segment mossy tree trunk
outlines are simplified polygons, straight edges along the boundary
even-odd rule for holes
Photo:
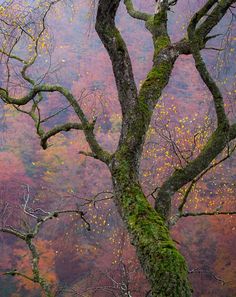
[[[99,1],[96,28],[99,35],[110,56],[116,81],[123,116],[121,136],[118,148],[109,165],[113,181],[117,207],[129,233],[133,244],[136,248],[138,257],[145,273],[150,281],[153,297],[161,296],[186,297],[191,296],[191,290],[188,278],[187,266],[183,257],[176,248],[171,238],[165,221],[161,215],[153,209],[147,200],[139,184],[139,165],[146,133],[156,104],[164,88],[167,84],[176,59],[180,50],[189,51],[188,44],[184,41],[170,49],[170,42],[166,26],[167,15],[166,10],[159,15],[147,17],[146,26],[152,34],[155,50],[153,61],[153,66],[142,86],[140,92],[137,91],[132,72],[132,67],[126,46],[119,32],[115,26],[114,17],[120,1]]]
[[[176,248],[172,240],[168,229],[164,220],[153,208],[147,200],[136,177],[132,164],[127,156],[127,151],[121,152],[114,158],[111,169],[115,194],[115,201],[118,209],[128,231],[131,239],[131,243],[136,247],[137,255],[144,271],[151,285],[153,297],[187,297],[191,296],[191,290],[188,278],[188,269],[184,258]]]
[[[151,32],[154,48],[153,65],[139,91],[136,87],[133,76],[132,66],[126,45],[115,25],[115,16],[121,0],[100,0],[98,6],[96,29],[111,59],[123,116],[121,135],[118,148],[109,165],[113,181],[117,207],[130,235],[133,244],[136,248],[138,257],[145,273],[150,281],[153,297],[185,297],[192,295],[191,287],[189,283],[187,266],[185,260],[176,248],[171,238],[168,228],[166,227],[171,208],[171,199],[177,187],[187,183],[205,169],[209,164],[224,148],[227,144],[228,134],[224,127],[218,128],[198,158],[180,172],[175,173],[179,178],[171,177],[162,187],[159,193],[154,210],[148,202],[139,183],[139,165],[145,138],[156,104],[169,80],[175,62],[180,54],[192,54],[192,45],[187,37],[176,43],[171,43],[167,28],[167,12],[169,8],[169,0],[159,1],[154,16],[135,10],[131,0],[124,0],[128,13],[133,17],[145,21],[146,28]],[[198,42],[199,50],[204,48],[207,39],[205,35],[209,33],[205,27],[209,26],[208,19],[201,24],[200,28],[204,33],[200,34]],[[219,139],[218,135],[223,133],[225,141],[215,149],[212,149]],[[225,6],[226,10],[217,15],[220,20],[233,1],[229,1]],[[212,1],[208,1],[208,11],[214,5]],[[192,175],[188,176],[191,169]]]

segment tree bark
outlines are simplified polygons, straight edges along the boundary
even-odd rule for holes
[[[146,133],[148,129],[155,106],[169,80],[175,62],[181,50],[189,52],[189,48],[184,41],[177,45],[171,45],[167,30],[167,14],[165,10],[159,15],[152,16],[148,15],[142,15],[146,21],[146,26],[153,36],[154,48],[153,66],[142,86],[139,95],[134,81],[132,67],[127,47],[115,25],[114,19],[120,0],[109,1],[105,0],[100,0],[98,7],[96,29],[111,59],[123,116],[121,135],[118,148],[109,165],[114,187],[116,205],[131,238],[132,243],[136,248],[138,257],[144,271],[150,282],[153,297],[190,297],[192,293],[188,277],[187,265],[184,258],[176,248],[171,238],[169,231],[163,218],[149,203],[143,192],[139,183],[139,165],[141,157]]]
[[[188,269],[184,258],[176,248],[164,220],[153,208],[147,200],[133,172],[133,168],[126,154],[121,153],[113,159],[111,170],[115,194],[115,201],[120,214],[131,238],[131,243],[135,246],[139,260],[152,288],[152,297],[188,297],[192,296],[192,292],[188,278]]]

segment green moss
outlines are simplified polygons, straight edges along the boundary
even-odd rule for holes
[[[2,99],[6,99],[8,96],[8,94],[6,90],[1,88],[0,89],[0,96]]]
[[[191,291],[189,287],[187,267],[183,257],[175,247],[164,221],[152,208],[146,199],[138,185],[133,185],[126,189],[125,195],[122,198],[122,208],[126,223],[133,240],[133,244],[136,246],[138,255],[146,274],[151,282],[154,289],[153,296],[172,296],[191,296]],[[182,287],[181,295],[177,295],[176,293],[179,289],[179,287]],[[162,285],[164,281],[167,285]],[[185,289],[186,293],[183,293]]]
[[[119,163],[119,169],[115,170],[113,173],[117,181],[122,187],[126,187],[129,183],[130,176],[129,174],[131,165],[129,161],[129,155],[128,157],[129,152],[128,148],[126,144],[125,144],[121,146],[119,151],[116,153],[115,158],[118,163]]]
[[[153,67],[151,71],[149,72],[146,80],[148,85],[156,84],[154,83],[156,82],[162,83],[160,82],[162,82],[164,77],[166,77],[165,71],[165,65],[162,66],[164,66],[163,68],[160,64],[161,68]]]
[[[161,35],[157,37],[154,42],[154,57],[158,55],[162,49],[163,49],[170,45],[170,39],[168,35]]]
[[[152,84],[154,82],[158,79],[160,74],[158,69],[157,67],[153,67],[149,73],[148,72],[147,78],[146,80],[148,84]]]
[[[172,67],[172,64],[164,61],[157,66],[159,67],[155,67],[155,65],[150,72],[148,74],[147,78],[145,82],[147,82],[147,85],[151,85],[157,83],[158,83],[158,87],[160,88],[160,91],[162,91],[163,87],[167,82],[168,78],[169,78]]]
[[[153,297],[187,297],[191,296],[191,290],[189,286],[187,267],[184,258],[178,251],[175,246],[165,222],[151,206],[144,195],[140,186],[138,183],[132,182],[132,178],[130,178],[131,164],[129,160],[128,148],[124,144],[118,157],[119,164],[115,173],[115,177],[120,189],[119,206],[121,214],[130,234],[132,242],[136,248],[138,256],[146,274],[151,283],[153,291]]]
[[[216,151],[218,150],[218,146],[223,146],[225,142],[226,142],[228,138],[228,134],[226,130],[225,132],[224,125],[222,130],[222,127],[218,127],[214,133],[213,133],[208,141],[204,147],[201,153],[202,154],[207,153],[205,152],[211,151],[209,152],[216,150]]]
[[[149,108],[148,104],[147,104],[144,99],[143,101],[141,96],[140,98],[137,112],[140,112],[148,121],[149,123],[149,120],[152,114],[152,112]],[[139,123],[137,124],[141,125],[144,123]],[[145,122],[147,121],[142,121]]]
[[[157,27],[162,25],[163,23],[165,24],[167,20],[167,14],[166,10],[161,10],[159,13],[154,15],[153,20],[153,25]]]
[[[154,39],[159,36],[163,35],[167,35],[167,25],[166,27],[167,19],[167,15],[166,11],[161,11],[159,13],[149,17],[145,24],[146,28],[150,31]]]
[[[151,33],[154,25],[154,15],[150,17],[149,17],[145,24],[146,27]]]
[[[158,67],[154,66],[148,74],[146,79],[142,85],[141,90],[140,88],[139,100],[141,104],[142,104],[151,100],[155,103],[159,98],[163,89],[167,83],[172,69],[172,64],[169,62],[164,61],[158,65]]]

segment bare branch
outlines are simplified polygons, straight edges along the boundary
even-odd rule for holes
[[[234,2],[235,4],[235,0],[222,0],[216,1],[212,0],[208,0],[208,1],[204,7],[198,12],[197,12],[190,23],[190,26],[192,26],[192,22],[196,22],[195,21],[199,22],[201,18],[207,15],[206,19],[200,24],[196,30],[196,35],[197,35],[201,38],[206,38],[207,36],[211,31],[220,21],[231,7]],[[210,13],[210,11],[214,6],[214,8]],[[199,15],[197,17],[196,14],[197,14]]]
[[[173,6],[177,4],[178,0],[169,0],[168,4],[169,6]]]
[[[23,233],[17,230],[16,230],[12,227],[0,227],[0,232],[7,233],[15,236],[23,240],[27,239],[26,238],[26,234]]]
[[[197,177],[193,179],[185,192],[182,200],[178,208],[178,213],[169,218],[169,226],[174,226],[181,217],[183,217],[192,216],[192,212],[183,212],[183,209],[187,202],[189,195],[198,181],[208,172],[229,158],[233,153],[236,149],[236,145],[230,150],[228,147],[227,151],[227,155],[218,161],[213,163],[209,166],[203,171]],[[219,212],[219,207],[213,212],[199,212],[201,216],[204,213],[207,215],[220,214],[228,214],[228,212]],[[196,217],[199,214],[199,213],[196,213]],[[220,205],[221,209],[222,205]]]
[[[183,208],[187,202],[188,197],[194,186],[196,182],[196,180],[193,180],[190,184],[186,191],[185,192],[184,196],[181,203],[178,208],[178,211],[180,215],[183,211]]]
[[[177,191],[185,185],[190,182],[210,166],[211,162],[228,146],[229,142],[236,138],[236,123],[229,128],[229,133],[220,127],[215,130],[205,145],[202,149],[200,153],[195,159],[190,162],[183,168],[175,170],[173,174],[163,183],[158,192],[157,195],[155,207],[159,212],[164,214],[164,217],[168,218],[170,214],[171,203],[171,199],[175,192]]]
[[[62,108],[53,114],[45,118],[40,121],[42,123],[46,122],[56,116],[62,112],[66,110],[70,107],[71,107],[71,103],[70,105],[65,106],[67,107]]]
[[[188,35],[190,43],[191,52],[195,61],[195,65],[202,79],[208,88],[211,93],[213,97],[218,124],[218,127],[223,126],[227,127],[229,124],[228,119],[225,112],[223,96],[222,96],[221,92],[216,83],[209,73],[200,53],[201,46],[199,41],[199,37],[203,41],[207,34],[202,33],[200,34],[196,27],[201,18],[214,6],[215,2],[211,0],[199,11],[192,18],[188,27]],[[227,4],[224,11],[222,7],[220,2],[220,4],[218,4],[209,17],[211,21],[219,15],[219,20],[215,23],[216,25],[227,11],[228,7]],[[207,30],[208,34],[214,26],[213,27],[211,22],[210,24],[206,21],[203,23]],[[231,1],[223,1],[226,2],[233,2]]]
[[[127,113],[137,102],[137,89],[134,78],[132,66],[128,50],[124,41],[119,31],[115,25],[115,18],[116,12],[120,3],[120,0],[100,0],[98,4],[96,23],[95,28],[110,57],[112,63],[113,71],[115,78],[117,87],[119,100],[121,104],[123,116]]]
[[[135,10],[133,6],[132,0],[124,0],[124,3],[126,7],[127,11],[131,17],[132,16],[134,18],[139,19],[145,21],[146,21],[153,15],[150,15],[146,13],[139,11]]]
[[[220,282],[224,285],[226,282],[222,279],[220,278],[212,272],[206,269],[196,268],[189,270],[190,275],[191,274],[196,273],[204,274],[208,274],[214,278],[215,280]]]
[[[219,211],[215,210],[217,211],[207,212],[183,212],[181,215],[181,217],[198,216],[203,216],[220,215],[235,215],[236,213],[236,211]]]
[[[21,74],[24,79],[30,83],[30,84],[35,85],[35,83],[26,73],[29,68],[34,64],[38,56],[38,47],[40,39],[44,32],[46,28],[45,22],[48,14],[52,7],[52,6],[61,1],[62,0],[56,0],[58,1],[54,1],[50,2],[45,12],[42,17],[42,28],[37,37],[38,38],[33,38],[34,42],[35,42],[34,47],[34,56],[30,58],[26,64],[24,66],[21,71]]]
[[[76,123],[72,123],[68,122],[68,123],[61,125],[56,126],[52,129],[44,134],[41,139],[41,145],[43,149],[47,149],[48,145],[47,144],[48,139],[63,131],[67,132],[73,129],[78,130],[83,130],[83,125],[81,124]]]
[[[100,160],[108,164],[110,159],[110,154],[101,148],[97,141],[93,131],[95,123],[90,124],[87,119],[79,104],[72,94],[65,88],[59,85],[41,84],[43,85],[34,85],[33,89],[25,96],[19,99],[13,98],[8,95],[8,91],[4,89],[0,88],[0,96],[4,102],[18,106],[25,105],[36,97],[37,94],[48,92],[58,92],[64,96],[72,107],[77,115],[81,122],[81,130],[83,130],[87,141],[92,151],[97,157]],[[39,126],[40,122],[35,114],[36,113],[31,113],[31,116],[36,123],[37,130],[39,130]],[[42,130],[39,134],[40,138],[43,137],[44,133]],[[35,107],[37,109],[37,103]],[[52,134],[56,131],[53,131],[52,133]]]
[[[31,212],[31,211],[28,206],[30,199],[30,190],[29,185],[26,185],[26,192],[24,193],[23,200],[24,200],[23,209],[24,213],[36,219],[37,219],[37,216],[33,215]]]
[[[88,157],[96,158],[96,155],[90,152],[82,151],[82,150],[77,153]]]
[[[28,276],[16,270],[11,270],[13,271],[8,271],[3,273],[3,275],[16,276],[20,276],[24,278],[33,282],[35,282],[34,278]]]
[[[84,203],[77,206],[80,207],[90,204],[93,204],[94,208],[96,208],[96,203],[112,199],[114,198],[114,193],[110,191],[104,191],[100,192],[95,195],[91,198],[81,198],[85,201],[87,202]],[[97,198],[104,194],[107,195],[112,195],[108,197],[105,196],[104,198],[99,198],[99,199]]]
[[[1,53],[7,56],[11,59],[12,59],[16,60],[25,64],[27,63],[27,61],[23,59],[18,56],[14,55],[8,53],[2,49],[0,49],[0,53]]]
[[[203,171],[202,171],[200,175],[193,179],[185,193],[184,196],[183,200],[178,209],[181,214],[183,209],[183,208],[187,201],[188,196],[193,188],[194,185],[208,172],[219,165],[220,164],[226,160],[232,155],[236,148],[236,146],[234,146],[231,150],[227,149],[227,155],[219,161],[215,162],[209,166]]]

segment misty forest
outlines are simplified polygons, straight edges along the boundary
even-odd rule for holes
[[[236,0],[4,0],[0,0],[0,259],[0,297],[231,297],[236,297],[236,171],[235,167],[236,145]]]

